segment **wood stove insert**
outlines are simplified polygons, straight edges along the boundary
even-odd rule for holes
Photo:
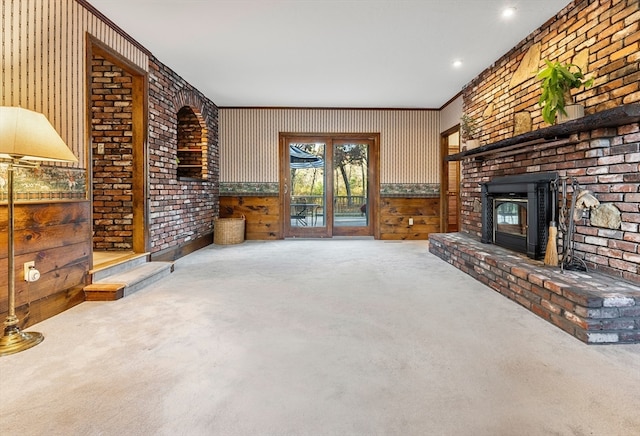
[[[482,242],[495,244],[511,250],[527,254],[529,258],[538,259],[543,257],[545,252],[551,211],[551,197],[550,183],[557,178],[557,173],[536,173],[531,174],[497,177],[487,183],[482,183]]]

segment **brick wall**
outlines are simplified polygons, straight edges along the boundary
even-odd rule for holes
[[[149,176],[151,253],[171,251],[203,237],[211,237],[213,230],[213,218],[219,215],[219,156],[218,133],[218,107],[174,72],[155,59],[151,57],[149,78]],[[205,155],[203,165],[207,168],[202,180],[183,180],[177,178],[178,120],[178,112],[185,107],[189,108],[207,125],[202,131],[206,133]]]
[[[530,112],[533,129],[545,127],[538,101],[540,94],[539,82],[535,77],[535,72],[544,66],[544,60],[580,63],[579,57],[586,56],[587,70],[595,78],[594,87],[574,93],[575,101],[585,105],[585,113],[590,114],[624,104],[640,102],[640,2],[636,0],[576,0],[549,20],[467,85],[463,91],[463,111],[479,120],[481,128],[480,140],[483,145],[512,136],[514,131],[514,114],[520,112]],[[536,66],[524,70],[526,78],[519,83],[513,79],[527,54],[531,54],[538,47],[540,56],[532,58]]]
[[[133,246],[132,217],[133,217],[132,174],[130,169],[133,163],[132,138],[132,112],[133,78],[122,69],[101,57],[95,55],[92,60],[91,85],[92,110],[91,108],[93,168],[93,227],[94,233],[93,242],[95,250],[131,250]]]
[[[531,113],[533,130],[545,127],[537,103],[540,93],[538,82],[533,75],[517,84],[511,80],[532,47],[538,44],[540,55],[539,68],[543,66],[542,59],[572,61],[586,54],[588,69],[595,77],[594,87],[575,94],[576,101],[584,104],[586,115],[621,105],[640,102],[640,3],[636,0],[578,0],[568,6],[471,82],[463,91],[463,110],[480,120],[482,146],[514,135],[514,113],[525,111]],[[591,226],[588,218],[578,222],[575,239],[577,256],[585,259],[589,267],[614,276],[640,282],[640,127],[638,122],[616,128],[598,129],[573,135],[569,144],[536,151],[531,150],[506,156],[493,155],[478,159],[463,160],[461,231],[479,238],[481,230],[480,189],[478,183],[486,182],[497,176],[554,171],[560,175],[576,179],[582,188],[591,190],[601,203],[613,203],[621,212],[622,226],[615,230]]]

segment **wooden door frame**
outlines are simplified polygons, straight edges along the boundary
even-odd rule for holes
[[[289,179],[288,150],[287,145],[289,140],[303,140],[314,139],[325,143],[327,147],[333,147],[333,140],[365,140],[371,142],[371,150],[369,150],[368,189],[370,232],[374,239],[380,239],[379,213],[380,195],[380,184],[379,180],[380,168],[380,133],[327,133],[279,132],[279,188],[281,225],[279,233],[285,237],[290,237],[285,233],[286,227],[286,220],[290,215],[290,211],[286,207],[288,203],[286,199],[289,194]],[[325,183],[333,190],[333,171],[327,171]],[[331,221],[333,218],[333,204],[325,204],[325,219],[329,215]],[[318,237],[332,237],[326,229],[316,232]],[[317,236],[312,231],[310,236]]]
[[[440,194],[440,232],[445,233],[448,231],[448,198],[447,194],[449,186],[449,165],[447,159],[449,146],[448,137],[452,134],[460,131],[460,126],[459,124],[445,131],[440,133],[440,141],[441,145],[440,150],[441,173]],[[460,210],[458,210],[458,215],[460,215]]]
[[[132,130],[133,136],[132,199],[133,203],[132,240],[132,248],[135,253],[144,253],[149,251],[150,247],[148,202],[149,198],[148,155],[148,109],[148,73],[91,35],[87,34],[86,72],[87,102],[86,115],[87,155],[87,163],[89,198],[91,202],[91,224],[93,229],[93,158],[91,113],[92,109],[91,92],[91,63],[94,55],[99,55],[121,68],[133,77],[133,97]],[[90,247],[93,254],[93,239]]]

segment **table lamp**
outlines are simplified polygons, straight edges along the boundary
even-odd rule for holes
[[[13,183],[15,167],[37,167],[41,161],[66,162],[77,162],[78,160],[43,114],[18,107],[12,107],[0,106],[0,162],[7,163],[8,246],[8,313],[5,321],[3,334],[0,338],[0,356],[16,353],[32,347],[40,343],[45,338],[41,333],[33,332],[22,332],[18,326],[19,320],[15,313],[15,279],[14,256],[14,200]]]

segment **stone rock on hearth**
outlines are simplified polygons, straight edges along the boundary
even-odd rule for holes
[[[621,212],[613,203],[604,203],[591,210],[590,221],[592,226],[614,229],[619,229],[621,225]]]
[[[480,213],[482,210],[482,205],[480,200],[476,198],[474,198],[473,203],[473,212],[478,213]]]

